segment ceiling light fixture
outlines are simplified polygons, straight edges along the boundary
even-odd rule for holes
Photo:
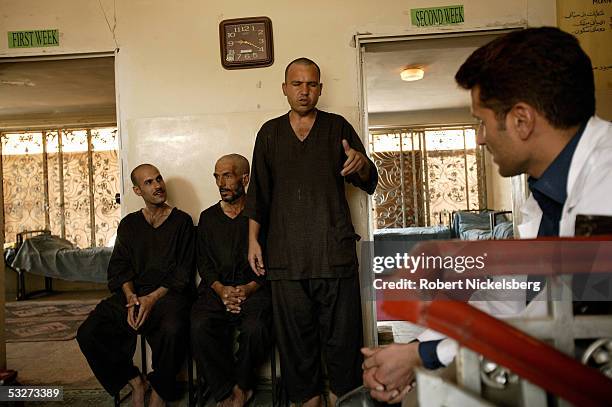
[[[403,70],[400,75],[402,80],[407,81],[415,81],[420,80],[424,77],[424,73],[425,73],[424,69],[419,67],[410,67]]]

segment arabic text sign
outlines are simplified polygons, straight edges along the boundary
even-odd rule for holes
[[[566,30],[575,35],[579,36],[587,33],[606,32],[606,20],[605,11],[602,9],[594,9],[592,10],[579,12],[572,10],[568,14],[563,16],[564,24]]]
[[[612,42],[612,0],[558,0],[557,5],[557,13],[558,27],[563,30],[576,36],[581,46],[589,56],[593,66],[597,96],[597,108],[599,112],[612,112],[612,89],[610,85],[612,81],[612,54],[609,47]]]

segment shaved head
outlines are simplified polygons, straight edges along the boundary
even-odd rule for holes
[[[137,174],[141,169],[146,168],[151,168],[156,170],[159,171],[154,165],[146,163],[143,163],[134,168],[131,172],[130,177],[131,181],[133,184],[133,186],[139,186],[138,183]]]
[[[242,155],[233,153],[231,154],[225,155],[218,159],[217,164],[224,162],[231,162],[236,176],[249,175],[250,169],[249,161]]]
[[[316,69],[319,82],[320,80],[320,69],[318,65],[312,60],[303,56],[292,61],[286,66],[285,71],[285,83],[287,80],[287,75],[289,70],[292,65],[297,64],[308,66],[314,66]]]

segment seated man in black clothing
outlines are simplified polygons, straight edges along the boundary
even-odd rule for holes
[[[152,387],[149,406],[165,406],[165,401],[174,398],[176,375],[185,359],[185,352],[187,344],[189,305],[189,285],[195,265],[193,222],[189,215],[167,204],[165,183],[157,168],[149,164],[141,164],[130,173],[134,192],[144,200],[145,207],[124,217],[119,224],[114,250],[108,267],[108,287],[113,294],[98,305],[79,328],[77,338],[80,347],[97,379],[111,395],[116,395],[128,382],[132,388],[132,405],[144,407],[147,378]],[[141,333],[152,348],[152,371],[145,380],[132,362],[137,340],[137,333]]]
[[[257,277],[250,268],[247,257],[248,247],[248,218],[242,216],[245,200],[245,189],[249,181],[249,164],[247,159],[237,154],[222,156],[216,163],[214,175],[221,197],[221,201],[202,212],[199,221],[196,242],[198,270],[202,280],[198,289],[198,298],[192,309],[191,320],[191,333],[193,352],[198,368],[203,370],[206,379],[219,406],[242,406],[250,399],[254,385],[254,369],[263,363],[270,347],[271,315],[271,301],[269,291],[265,284],[265,277]],[[238,330],[238,350],[234,357],[234,329]]]

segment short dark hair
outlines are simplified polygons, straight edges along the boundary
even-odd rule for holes
[[[321,76],[321,72],[319,67],[315,62],[308,58],[304,57],[300,57],[292,61],[286,66],[285,71],[285,81],[286,81],[289,68],[294,64],[299,64],[306,65],[315,66],[316,69],[318,74],[319,80],[320,81]]]
[[[145,167],[149,167],[157,169],[154,165],[148,163],[144,163],[137,166],[131,171],[130,176],[133,186],[139,187],[138,182],[136,178],[136,174],[140,169]]]
[[[517,102],[528,103],[540,112],[553,127],[561,129],[572,127],[588,120],[595,113],[594,77],[590,59],[581,48],[576,37],[553,27],[539,27],[512,32],[496,39],[474,51],[455,74],[455,81],[464,89],[479,87],[481,104],[495,112],[498,118],[503,118]]]

